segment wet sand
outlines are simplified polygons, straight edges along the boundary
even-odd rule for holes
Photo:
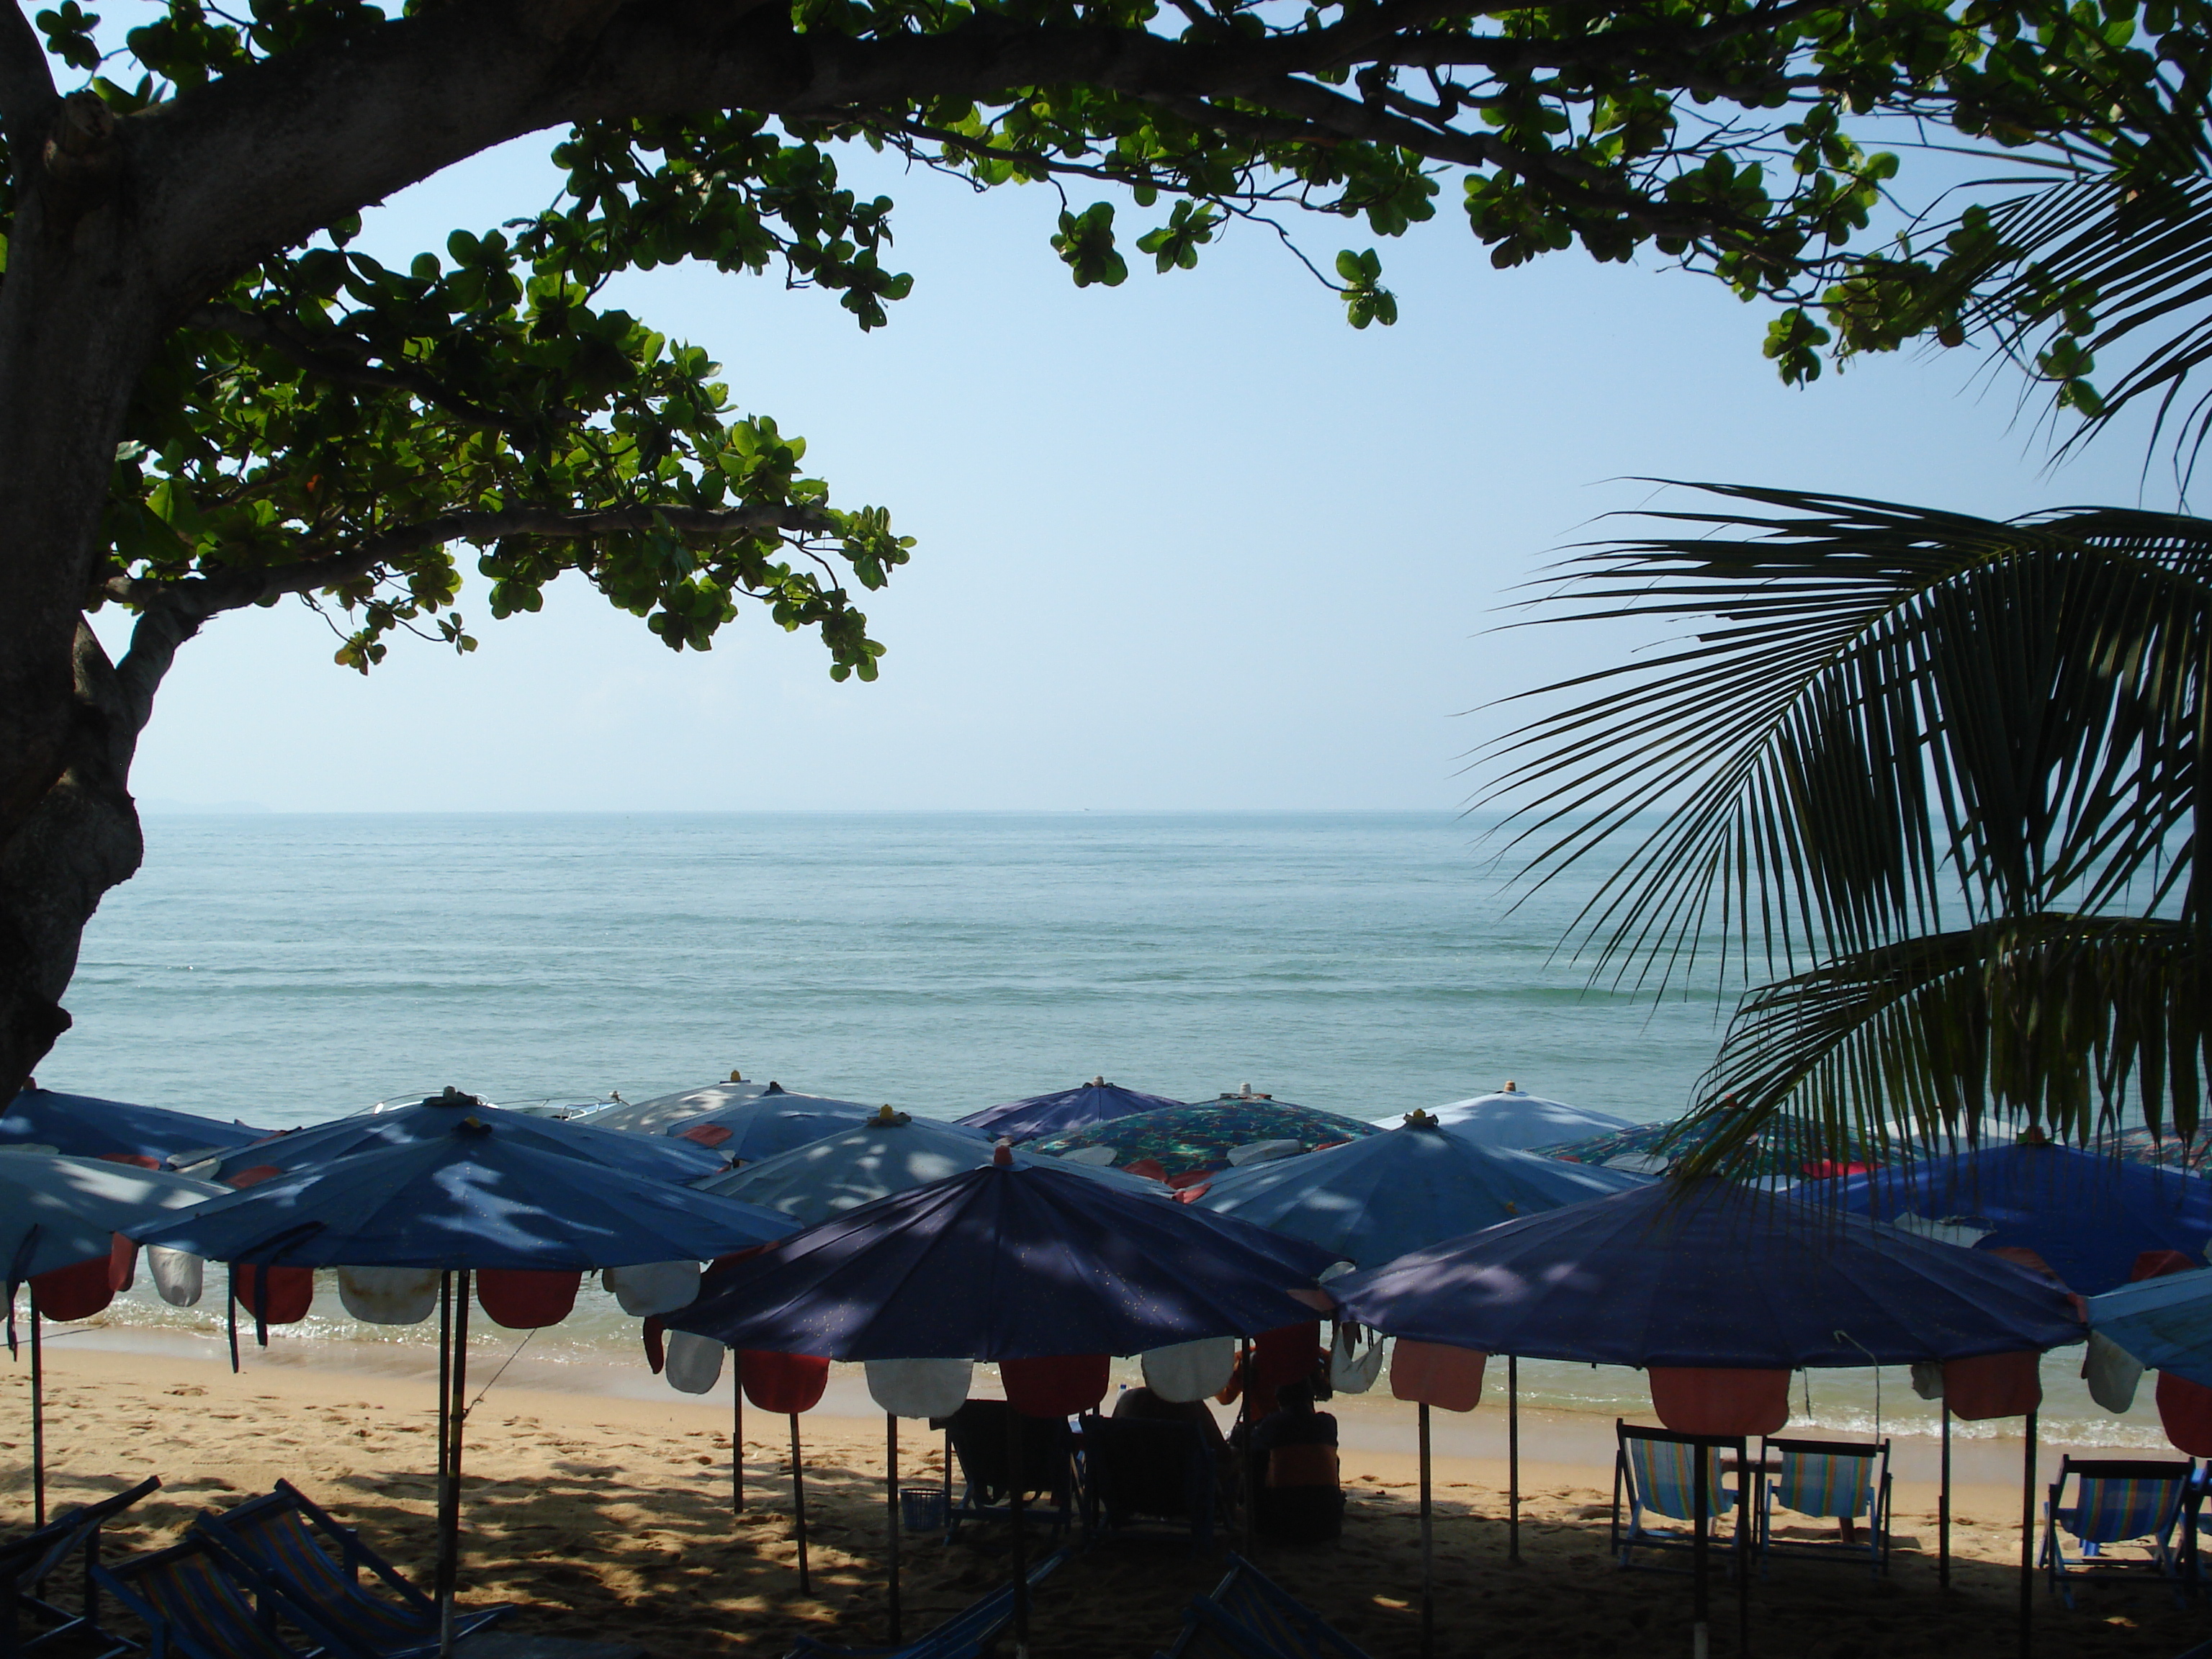
[[[610,1394],[583,1368],[521,1362],[508,1370],[471,1414],[466,1456],[463,1581],[468,1601],[520,1603],[511,1629],[637,1642],[656,1656],[782,1654],[799,1633],[851,1644],[884,1640],[884,1424],[848,1381],[803,1420],[812,1594],[798,1592],[786,1421],[746,1413],[746,1510],[731,1511],[728,1382],[702,1400],[678,1395],[641,1370]],[[248,1353],[245,1374],[234,1376],[209,1343],[104,1347],[56,1340],[46,1347],[50,1504],[82,1501],[159,1473],[165,1486],[115,1532],[119,1551],[171,1540],[194,1513],[290,1479],[428,1584],[433,1549],[434,1371],[420,1348],[338,1365],[328,1352]],[[1691,1588],[1685,1576],[1617,1570],[1607,1553],[1612,1424],[1590,1415],[1523,1413],[1522,1563],[1508,1564],[1503,1411],[1488,1401],[1469,1419],[1437,1414],[1436,1576],[1438,1654],[1553,1659],[1583,1655],[1690,1653]],[[1893,1570],[1886,1580],[1837,1562],[1778,1561],[1750,1585],[1750,1651],[1795,1659],[1992,1659],[2015,1652],[2021,1471],[2017,1441],[1960,1445],[1952,1591],[1936,1586],[1933,1443],[1901,1443]],[[1378,1659],[1418,1653],[1419,1565],[1412,1408],[1374,1398],[1339,1401],[1349,1502],[1343,1540],[1332,1547],[1258,1547],[1259,1564]],[[1170,1642],[1188,1595],[1218,1581],[1223,1559],[1166,1539],[1101,1545],[1064,1565],[1036,1598],[1035,1654],[1146,1656]],[[2046,1656],[2172,1656],[2212,1632],[2212,1613],[2181,1610],[2163,1588],[2112,1585],[2087,1590],[2073,1612],[2036,1589],[2035,1651]],[[953,1545],[909,1534],[902,1542],[908,1638],[1002,1581],[1004,1533],[969,1528]],[[0,1526],[18,1529],[30,1519],[27,1366],[0,1370]],[[941,1479],[941,1441],[919,1423],[902,1425],[903,1479],[912,1486]],[[1736,1653],[1735,1586],[1713,1580],[1713,1653]],[[489,1380],[497,1361],[474,1364],[471,1395]],[[2056,1470],[2059,1448],[2044,1449],[2040,1479]]]

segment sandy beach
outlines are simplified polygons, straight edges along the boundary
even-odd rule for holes
[[[467,1449],[464,1580],[469,1601],[514,1601],[517,1630],[633,1640],[657,1656],[782,1653],[797,1633],[854,1644],[884,1640],[884,1429],[840,1389],[804,1421],[813,1595],[798,1594],[784,1422],[748,1413],[745,1513],[730,1510],[728,1391],[692,1401],[643,1376],[608,1394],[575,1367],[516,1365],[472,1413]],[[125,1352],[57,1342],[47,1346],[50,1502],[80,1501],[159,1473],[165,1488],[117,1530],[118,1549],[143,1549],[171,1539],[195,1512],[291,1479],[428,1583],[433,1544],[433,1385],[426,1356],[407,1352],[340,1370],[329,1353],[249,1353],[244,1375],[232,1376],[210,1344]],[[1503,1432],[1503,1413],[1487,1404],[1469,1419],[1439,1419],[1436,1533],[1440,1653],[1554,1659],[1563,1655],[1689,1652],[1690,1584],[1684,1577],[1615,1570],[1606,1552],[1611,1424],[1576,1414],[1524,1415],[1522,1564],[1507,1565],[1504,1462],[1480,1453]],[[1751,1587],[1751,1650],[1803,1659],[2013,1653],[2020,1494],[2016,1442],[1961,1447],[1951,1594],[1936,1583],[1933,1461],[1918,1443],[1901,1451],[1893,1567],[1886,1581],[1833,1563],[1778,1562]],[[1316,1547],[1259,1547],[1261,1564],[1376,1656],[1418,1651],[1418,1536],[1410,1409],[1372,1400],[1341,1402],[1349,1507],[1342,1541]],[[1222,1560],[1173,1541],[1124,1541],[1079,1554],[1038,1595],[1034,1650],[1042,1656],[1146,1656],[1169,1642],[1187,1596],[1218,1579]],[[2043,1655],[2174,1655],[2212,1624],[2156,1587],[2088,1591],[2075,1612],[2036,1591],[2036,1642]],[[954,1546],[909,1534],[903,1553],[908,1636],[990,1588],[1005,1571],[998,1539],[969,1528]],[[27,1366],[17,1363],[0,1395],[0,1523],[17,1528],[29,1521]],[[939,1441],[920,1425],[905,1425],[901,1462],[908,1483],[939,1478]],[[1733,1586],[1716,1583],[1715,1653],[1735,1652]]]

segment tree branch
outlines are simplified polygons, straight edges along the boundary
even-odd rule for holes
[[[353,547],[283,564],[171,581],[125,575],[109,579],[103,590],[109,599],[152,612],[161,611],[197,624],[222,612],[365,579],[394,557],[451,541],[483,544],[516,534],[573,539],[665,527],[681,536],[708,538],[770,530],[799,534],[832,532],[837,525],[826,509],[778,505],[720,509],[641,506],[588,512],[546,504],[494,512],[459,512],[380,532]]]
[[[60,100],[43,42],[19,4],[0,2],[0,132],[3,131],[9,147],[13,171],[19,185],[37,162],[46,130]]]

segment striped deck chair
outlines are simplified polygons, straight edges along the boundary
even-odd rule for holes
[[[388,1659],[436,1649],[440,1637],[437,1605],[381,1557],[285,1480],[272,1491],[220,1513],[206,1512],[194,1522],[241,1579],[264,1601],[274,1598],[291,1618],[335,1650]],[[456,1640],[506,1615],[512,1608],[503,1604],[456,1613]]]
[[[204,1536],[190,1535],[179,1545],[112,1565],[95,1562],[89,1571],[97,1584],[149,1626],[147,1659],[313,1659],[320,1648],[288,1638],[277,1626],[271,1609],[258,1609],[226,1570],[226,1564]]]
[[[1632,1426],[1618,1419],[1611,1546],[1624,1570],[1636,1565],[1632,1554],[1636,1548],[1685,1549],[1694,1547],[1695,1453],[1700,1446],[1707,1461],[1708,1540],[1717,1547],[1724,1541],[1711,1534],[1710,1522],[1736,1510],[1742,1495],[1747,1443],[1740,1437],[1696,1437],[1662,1428]],[[1732,1556],[1741,1554],[1750,1540],[1741,1515],[1727,1543]],[[1723,1450],[1734,1450],[1738,1477],[1732,1485],[1725,1480],[1720,1460]],[[1645,1518],[1653,1515],[1683,1524],[1671,1528],[1651,1525]],[[1625,1526],[1621,1516],[1624,1497],[1628,1510]]]
[[[1171,1645],[1154,1659],[1368,1659],[1363,1650],[1267,1577],[1242,1556],[1230,1553],[1230,1571],[1211,1596],[1195,1595],[1187,1609],[1184,1624]]]
[[[99,1639],[112,1650],[117,1641],[99,1625],[98,1588],[89,1571],[99,1559],[103,1524],[161,1486],[159,1477],[150,1477],[132,1488],[94,1503],[65,1509],[40,1528],[0,1545],[0,1654],[27,1653],[58,1638]],[[75,1557],[82,1557],[83,1597],[82,1613],[71,1613],[45,1599],[45,1584]]]
[[[1865,1558],[1875,1573],[1886,1572],[1888,1562],[1891,1489],[1890,1442],[1864,1443],[1762,1437],[1758,1540],[1762,1573],[1768,1556],[1779,1553],[1818,1557]],[[1867,1523],[1864,1541],[1777,1539],[1773,1533],[1773,1511],[1778,1508],[1802,1516]]]
[[[2073,1607],[2073,1586],[2085,1577],[2149,1576],[2178,1583],[2179,1572],[2172,1534],[2195,1476],[2194,1461],[2144,1460],[2080,1460],[2063,1456],[2057,1478],[2048,1489],[2042,1556],[2049,1588]],[[2148,1545],[2148,1559],[2112,1559],[2103,1553],[2108,1545],[2136,1541]],[[2069,1558],[2064,1543],[2068,1534],[2081,1544],[2080,1554]],[[2069,1479],[2074,1482],[2074,1502],[2065,1503]]]
[[[1013,1591],[1010,1583],[990,1593],[919,1638],[899,1648],[838,1646],[801,1636],[785,1659],[810,1659],[824,1655],[832,1659],[972,1659],[999,1639],[1013,1620]],[[1070,1557],[1071,1548],[1062,1547],[1045,1558],[1029,1574],[1029,1583],[1033,1589]]]

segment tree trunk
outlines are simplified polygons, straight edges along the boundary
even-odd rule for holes
[[[42,161],[18,165],[18,201],[0,293],[0,1103],[11,1096],[70,1022],[58,1001],[74,969],[82,929],[103,893],[137,869],[142,848],[126,773],[151,690],[133,698],[82,620],[94,585],[114,450],[137,380],[161,323],[134,233],[130,182],[112,122],[96,98],[79,94],[60,107]]]

